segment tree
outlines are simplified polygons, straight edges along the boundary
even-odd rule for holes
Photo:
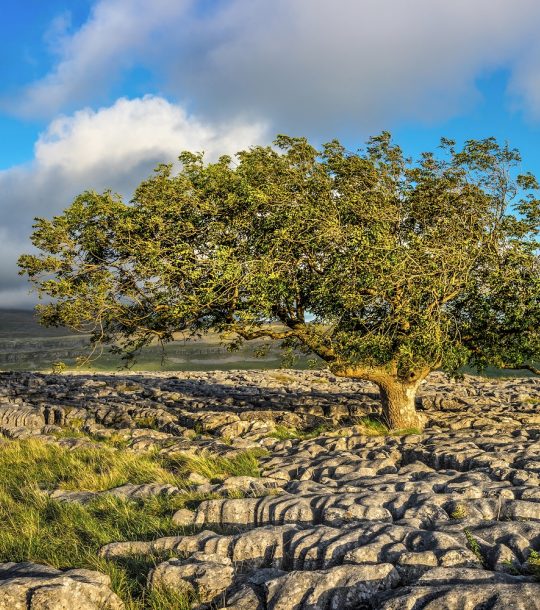
[[[520,159],[518,152],[491,139],[467,142],[460,151],[452,141],[443,139],[438,154],[424,153],[414,162],[406,158],[387,132],[369,140],[366,149],[350,154],[335,140],[316,150],[306,139],[278,136],[274,147],[256,147],[206,165],[202,154],[183,152],[179,171],[162,164],[151,177],[139,185],[129,205],[111,193],[84,192],[58,217],[36,220],[32,241],[41,253],[21,256],[19,265],[49,302],[37,308],[45,325],[62,325],[91,333],[93,344],[108,344],[129,359],[152,340],[170,341],[178,330],[195,336],[211,330],[232,334],[239,341],[265,337],[318,355],[336,375],[373,381],[381,391],[383,417],[390,428],[420,427],[421,423],[415,408],[416,389],[431,370],[441,369],[455,375],[464,364],[481,369],[487,365],[531,368],[540,351],[540,268],[537,254],[540,204],[533,194],[539,185],[531,174],[515,175]]]

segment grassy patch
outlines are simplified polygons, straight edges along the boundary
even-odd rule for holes
[[[540,581],[540,553],[532,549],[527,560],[527,566],[534,576]]]
[[[297,429],[293,428],[289,428],[285,426],[281,425],[276,425],[274,431],[267,436],[281,440],[286,440],[297,439],[301,438],[300,433]]]
[[[143,428],[147,429],[160,430],[160,427],[157,418],[154,416],[143,417],[135,418],[134,422],[137,428]]]
[[[292,383],[296,381],[296,379],[292,376],[288,374],[280,372],[276,372],[272,371],[273,372],[268,372],[268,376],[272,378],[272,379],[281,383],[286,384]]]
[[[388,435],[389,431],[388,427],[380,421],[377,417],[371,416],[363,416],[358,418],[355,422],[357,426],[364,428],[366,434],[375,436]]]
[[[213,482],[220,482],[230,476],[246,476],[259,477],[260,473],[259,458],[267,454],[266,450],[258,449],[256,450],[248,450],[237,454],[231,457],[225,457],[203,453],[195,455],[178,454],[164,458],[167,466],[175,471],[177,476],[185,480],[185,476],[193,472],[205,477]]]
[[[362,433],[367,436],[385,436],[389,435],[396,436],[402,436],[412,434],[421,434],[420,430],[416,428],[389,430],[378,418],[371,416],[365,416],[354,419],[354,424],[363,428]],[[340,430],[328,425],[323,424],[306,430],[299,430],[295,428],[291,428],[281,425],[277,425],[274,430],[269,436],[281,440],[294,440],[292,439],[305,440],[315,438],[325,433],[335,430]]]
[[[422,434],[421,430],[417,428],[407,428],[390,430],[378,417],[371,415],[356,418],[355,425],[360,426],[364,429],[364,434],[371,436],[403,436],[413,434]]]
[[[80,428],[71,426],[67,426],[59,430],[52,432],[51,435],[57,438],[91,438],[88,434],[83,432]]]
[[[60,430],[52,432],[51,435],[57,438],[84,438],[97,443],[103,443],[111,447],[119,449],[128,448],[130,440],[118,430],[111,433],[103,434],[99,432],[95,433],[91,433],[83,431],[83,426],[71,422]]]
[[[268,436],[282,440],[298,439],[303,440],[314,438],[323,434],[331,429],[329,426],[322,424],[321,425],[304,430],[299,430],[295,428],[291,428],[281,425],[277,425],[272,433],[268,435]]]
[[[461,504],[457,504],[455,507],[454,511],[450,514],[450,518],[453,519],[458,520],[465,519],[468,515],[467,507],[465,505]]]
[[[146,608],[156,610],[189,607],[187,599],[177,605],[163,605],[161,593],[150,594],[144,587],[148,571],[161,559],[156,557],[147,557],[136,566],[120,564],[99,558],[97,554],[101,546],[110,542],[125,540],[146,540],[169,535],[181,534],[184,530],[171,524],[171,516],[186,500],[175,502],[175,498],[154,498],[148,501],[131,501],[108,496],[102,496],[86,505],[54,501],[34,487],[24,487],[8,491],[4,489],[0,495],[0,515],[3,525],[0,537],[0,561],[31,561],[47,564],[59,568],[81,567],[100,570],[111,577],[113,589],[126,603],[128,609]]]
[[[108,574],[111,579],[111,588],[125,600],[127,610],[190,610],[197,600],[188,593],[164,588],[146,589],[147,575],[154,566],[170,557],[170,553],[159,555],[135,555],[128,557],[116,558],[114,562],[96,557],[92,568]]]
[[[119,450],[105,445],[79,448],[73,451],[37,440],[30,439],[23,441],[11,441],[2,446],[0,450],[0,489],[13,489],[25,486],[37,486],[42,489],[86,490],[90,491],[107,489],[122,485],[128,482],[136,484],[155,482],[160,483],[181,484],[182,480],[162,466],[154,455],[137,453],[126,450]]]
[[[469,549],[476,557],[485,568],[486,566],[486,559],[482,553],[480,545],[477,540],[469,530],[466,528],[463,530],[467,541],[467,546]]]
[[[418,428],[403,428],[401,429],[392,430],[390,433],[392,436],[398,436],[415,435],[422,434],[422,430]]]
[[[111,578],[113,590],[123,599],[128,610],[188,610],[194,601],[186,594],[165,590],[150,591],[145,588],[148,571],[165,557],[144,556],[112,561],[98,557],[98,551],[102,546],[111,542],[131,540],[147,540],[186,533],[186,529],[172,524],[172,516],[177,509],[185,507],[194,508],[203,500],[218,497],[214,494],[202,494],[188,491],[176,496],[155,496],[145,500],[128,500],[105,494],[84,505],[53,500],[44,490],[59,488],[74,490],[103,490],[127,483],[159,482],[185,486],[186,473],[195,469],[201,473],[252,474],[258,472],[257,452],[243,452],[232,458],[224,458],[207,455],[194,458],[178,456],[171,460],[152,453],[142,454],[123,449],[115,449],[104,444],[74,449],[63,448],[34,439],[3,442],[0,448],[0,562],[32,561],[60,568],[82,567],[107,573]]]

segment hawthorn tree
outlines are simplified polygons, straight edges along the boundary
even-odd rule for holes
[[[129,359],[151,341],[169,342],[178,331],[197,336],[213,329],[241,341],[265,337],[318,355],[336,375],[373,381],[380,388],[383,418],[391,429],[422,426],[415,408],[415,395],[421,381],[435,368],[455,374],[465,363],[480,370],[487,365],[532,369],[540,348],[540,265],[537,257],[540,205],[534,194],[539,185],[531,174],[516,175],[521,161],[518,152],[491,139],[467,142],[459,151],[452,141],[443,139],[437,154],[428,152],[411,162],[386,132],[369,140],[365,149],[351,154],[336,140],[317,150],[306,139],[279,136],[272,147],[256,147],[207,165],[202,154],[182,153],[180,170],[161,164],[150,178],[140,184],[129,204],[113,193],[84,192],[58,217],[36,220],[31,241],[41,253],[21,256],[19,264],[47,303],[38,307],[41,322],[89,332],[93,344],[108,344]]]

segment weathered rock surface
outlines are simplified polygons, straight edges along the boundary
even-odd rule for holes
[[[338,379],[324,372],[248,372],[244,371],[161,375],[70,375],[0,374],[0,431],[9,438],[34,437],[73,448],[113,436],[135,451],[155,450],[165,455],[178,452],[196,455],[206,451],[229,457],[254,446],[268,451],[260,460],[262,477],[229,477],[216,483],[193,473],[186,482],[195,491],[213,494],[213,498],[177,511],[172,522],[186,529],[186,534],[147,541],[119,541],[102,548],[102,555],[111,559],[138,554],[165,555],[149,576],[149,587],[165,585],[197,595],[201,604],[241,610],[311,610],[379,608],[389,610],[540,609],[540,586],[531,557],[540,550],[540,381],[532,378],[492,380],[469,377],[453,383],[433,373],[419,394],[418,407],[428,419],[424,433],[401,436],[372,436],[360,417],[379,410],[378,392],[370,384]],[[102,493],[140,501],[154,496],[183,494],[185,489],[163,484],[127,485],[98,492],[51,491],[51,497],[61,501],[87,502]],[[88,438],[61,438],[54,433],[67,427],[86,430]],[[293,433],[318,428],[323,431],[301,439]]]
[[[149,576],[149,588],[160,587],[183,591],[194,594],[203,603],[216,603],[219,598],[232,583],[234,576],[234,570],[231,560],[218,554],[195,553],[185,560],[171,559],[159,564],[151,572]]]
[[[109,589],[110,581],[108,576],[95,571],[75,569],[62,572],[51,567],[32,563],[5,563],[0,565],[0,609],[13,610],[118,610],[124,609],[124,603]]]

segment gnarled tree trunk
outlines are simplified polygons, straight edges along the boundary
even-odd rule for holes
[[[411,371],[407,379],[403,379],[398,376],[395,366],[394,370],[382,367],[374,368],[335,365],[330,368],[337,376],[367,380],[376,384],[380,391],[382,406],[382,419],[389,429],[409,429],[414,428],[421,431],[424,427],[425,418],[416,411],[415,399],[418,388],[432,368],[426,368],[415,371]]]
[[[407,429],[414,428],[422,430],[424,425],[423,417],[417,413],[415,405],[415,399],[417,390],[423,378],[408,382],[404,382],[391,377],[376,382],[380,390],[382,405],[382,416],[385,424],[391,429]]]

